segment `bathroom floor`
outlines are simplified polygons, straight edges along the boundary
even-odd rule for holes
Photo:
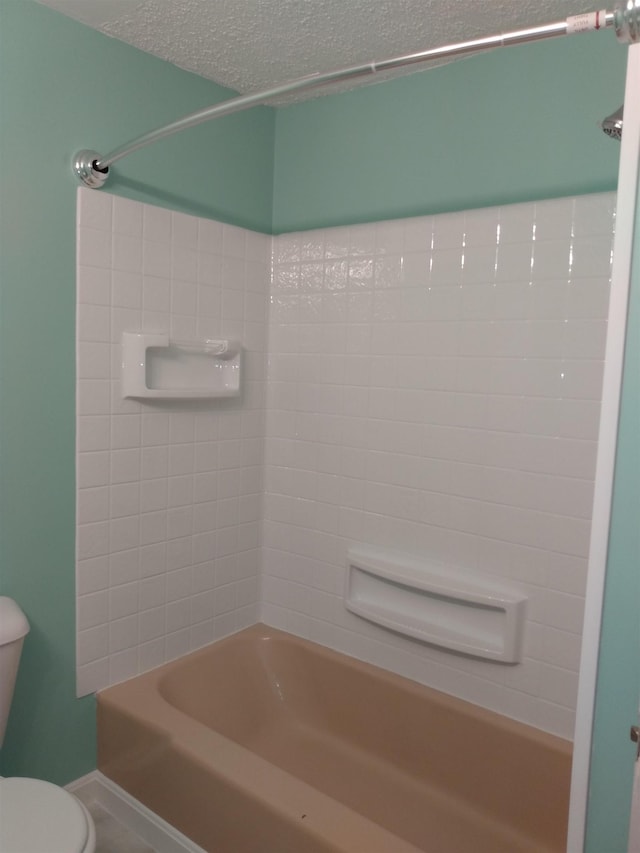
[[[155,853],[154,849],[147,844],[110,814],[95,801],[80,796],[93,818],[96,830],[96,846],[95,853]]]

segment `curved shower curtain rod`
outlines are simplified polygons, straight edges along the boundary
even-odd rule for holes
[[[174,122],[145,134],[105,155],[92,150],[81,150],[73,157],[72,168],[79,180],[89,188],[100,188],[106,181],[111,165],[135,151],[171,135],[210,120],[254,107],[280,96],[307,89],[317,88],[334,83],[433,60],[470,54],[484,50],[614,27],[618,40],[625,45],[640,41],[640,0],[625,0],[616,4],[614,11],[601,10],[569,17],[564,21],[453,44],[389,59],[324,73],[315,73],[257,93],[235,97],[188,115]]]

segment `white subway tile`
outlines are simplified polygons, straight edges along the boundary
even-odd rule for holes
[[[565,399],[559,402],[559,417],[558,434],[564,437],[571,437],[596,441],[598,437],[600,409],[600,399],[591,400],[587,399]]]
[[[135,581],[139,575],[140,554],[137,548],[109,554],[109,582],[111,586],[115,586]]]
[[[615,193],[604,195],[599,194],[579,196],[574,199],[573,228],[574,237],[600,236],[612,234],[615,221],[615,210],[616,204]]]
[[[172,225],[172,239],[175,246],[191,249],[198,249],[198,220],[196,217],[176,211],[172,211],[171,215]]]
[[[466,245],[464,252],[464,264],[462,274],[462,284],[471,284],[493,282],[495,278],[497,262],[496,263],[497,249],[496,243],[475,243],[477,244]]]
[[[429,252],[432,248],[434,217],[424,216],[403,220],[404,228],[404,248],[405,252]]]
[[[122,342],[122,333],[126,331],[137,331],[141,329],[142,316],[140,310],[129,308],[113,307],[111,311],[111,343],[116,347],[120,347]],[[120,393],[120,375],[116,374],[117,378],[118,390]]]
[[[244,258],[246,253],[246,231],[236,226],[227,224],[223,224],[222,229],[222,251],[224,255],[235,258]]]
[[[574,213],[574,199],[569,197],[558,199],[548,200],[537,202],[535,206],[535,218],[536,228],[535,233],[536,245],[539,241],[552,240],[563,240],[567,242],[571,239]]]
[[[222,252],[222,242],[223,228],[222,223],[207,219],[197,219],[198,229],[198,248],[202,253],[219,254]]]
[[[165,604],[166,600],[166,592],[167,576],[164,574],[159,574],[151,577],[146,577],[140,581],[139,588],[139,609],[141,612],[151,609],[157,608]]]
[[[112,449],[130,449],[140,447],[141,422],[140,416],[136,414],[116,414],[111,417],[110,441]]]
[[[169,442],[169,415],[161,412],[155,412],[151,414],[143,414],[141,419],[142,427],[142,442],[145,447],[149,447],[157,445],[167,445]]]
[[[465,212],[464,235],[465,247],[494,247],[498,244],[499,228],[501,216],[501,210],[498,206]]]
[[[109,621],[109,599],[108,592],[105,590],[90,594],[80,595],[78,599],[77,624],[80,631],[105,624]]]
[[[133,615],[111,621],[109,627],[109,650],[110,654],[134,647],[138,641],[138,620],[137,615]]]
[[[171,290],[171,310],[172,314],[196,315],[198,288],[196,283],[177,281],[173,283]]]
[[[530,243],[534,240],[535,230],[535,205],[531,203],[509,205],[502,207],[500,213],[500,229],[499,244],[520,243]]]
[[[433,248],[435,252],[446,249],[462,247],[464,239],[466,214],[463,212],[459,213],[452,213],[440,215],[433,218]]]
[[[105,624],[78,631],[77,638],[77,663],[79,667],[93,662],[106,657],[109,652],[109,626]]]
[[[78,369],[77,376],[81,379],[110,379],[110,344],[106,342],[100,343],[80,342],[78,345]]]
[[[197,322],[195,317],[185,315],[171,314],[169,333],[171,337],[177,340],[195,340],[197,333]]]
[[[170,245],[171,235],[171,211],[151,205],[144,204],[143,207],[143,227],[144,239],[162,245]]]
[[[140,672],[145,672],[159,666],[165,662],[164,647],[164,637],[148,642],[141,643],[138,648],[139,666]]]
[[[562,362],[560,370],[561,384],[561,396],[568,400],[576,400],[599,401],[601,397],[604,365],[601,361],[574,360]]]
[[[141,612],[139,616],[139,638],[141,644],[148,643],[153,640],[165,637],[165,606],[154,608]]]
[[[167,537],[167,532],[168,522],[167,515],[163,510],[158,512],[142,513],[140,516],[140,544],[144,546],[164,541]]]
[[[190,630],[185,629],[172,633],[166,634],[165,644],[166,656],[167,660],[172,660],[180,657],[191,651],[190,640]]]
[[[174,244],[172,248],[171,273],[173,280],[178,280],[187,282],[197,282],[198,278],[198,255],[196,251],[188,248],[184,248]]]
[[[142,244],[139,238],[125,234],[113,233],[113,270],[122,271],[129,273],[141,274],[143,269],[143,251]]]
[[[167,553],[167,545],[163,542],[141,546],[139,550],[140,558],[140,578],[146,578],[162,574],[166,571],[168,566]]]
[[[575,709],[577,698],[578,676],[577,672],[559,668],[558,666],[551,666],[541,663],[541,693],[551,702],[571,709]]]
[[[77,561],[76,572],[77,593],[79,596],[90,593],[96,592],[107,588],[109,584],[109,561],[107,555]]]
[[[110,305],[111,297],[111,270],[107,268],[101,268],[89,266],[78,266],[77,275],[77,296],[79,304],[90,304],[106,306]]]
[[[527,297],[526,318],[533,321],[552,322],[567,317],[569,289],[568,278],[561,279],[533,280],[527,288]]]
[[[166,446],[161,446],[142,447],[140,453],[140,472],[142,480],[151,480],[166,477],[169,470],[169,448]]]
[[[77,255],[79,265],[107,269],[111,269],[112,235],[110,231],[93,228],[81,227],[78,229],[79,239]]]
[[[167,601],[175,601],[179,599],[183,599],[197,591],[195,585],[192,581],[192,576],[195,574],[196,566],[188,566],[174,571],[169,571],[166,576],[166,595]]]
[[[178,631],[186,627],[191,624],[190,615],[190,600],[187,598],[183,598],[176,601],[169,602],[166,607],[166,628],[167,632],[173,632]]]
[[[106,520],[109,515],[109,504],[108,493],[109,491],[107,487],[102,487],[98,488],[84,488],[78,490],[77,505],[77,521],[79,525]]]
[[[140,449],[131,449],[113,450],[110,455],[110,475],[112,484],[134,482],[140,480]]]
[[[112,203],[115,197],[107,193],[98,193],[83,187],[79,187],[77,194],[78,222],[80,227],[100,229],[111,233],[112,224]]]
[[[510,243],[501,239],[497,254],[496,280],[504,282],[529,281],[532,275],[533,250],[531,243]],[[560,273],[556,271],[556,279]]]
[[[610,233],[604,236],[574,237],[572,244],[572,259],[571,272],[572,278],[580,278],[599,277],[608,280],[611,273],[612,257],[612,238]]]
[[[79,489],[109,485],[109,470],[110,458],[108,452],[97,452],[83,452],[78,454],[77,461],[77,485]]]
[[[566,321],[552,321],[548,322],[532,320],[526,323],[523,332],[523,357],[540,358],[558,358],[564,356],[564,342],[566,334]]]
[[[138,647],[137,646],[117,652],[110,655],[109,660],[109,684],[115,684],[131,678],[139,673],[138,658]]]
[[[115,270],[112,274],[112,304],[117,307],[133,309],[142,309],[142,274],[135,272],[128,272],[120,270]]]
[[[109,552],[114,553],[118,551],[123,551],[135,548],[140,544],[140,526],[137,515],[132,517],[114,518],[109,522]]]
[[[113,484],[110,489],[110,514],[112,518],[125,517],[135,515],[139,512],[140,506],[140,487],[138,482],[121,484]]]
[[[587,278],[580,280],[573,277],[570,287],[567,312],[569,320],[604,320],[607,316],[607,310],[610,288],[609,280],[605,278]]]
[[[89,378],[79,378],[77,382],[77,411],[79,416],[107,415],[110,409],[111,384],[108,379]],[[83,372],[91,372],[90,367]]]
[[[142,246],[142,270],[144,275],[145,283],[147,278],[152,279],[158,279],[167,282],[171,279],[172,269],[171,243],[158,243],[145,240]]]
[[[552,554],[549,561],[548,587],[551,589],[577,596],[584,595],[587,575],[587,560],[583,557],[565,554]],[[559,625],[557,627],[568,630],[567,626]]]
[[[111,339],[111,313],[109,307],[104,305],[80,304],[77,309],[77,319],[78,337],[79,341],[84,341],[93,343],[98,342],[109,342]]]
[[[494,285],[494,312],[493,321],[523,321],[527,317],[530,283],[522,282],[502,283]],[[488,296],[488,289],[485,285],[485,292]]]
[[[564,358],[580,358],[603,359],[605,350],[606,334],[606,313],[599,319],[568,319],[563,326],[563,344],[561,353]]]
[[[78,666],[77,671],[76,696],[81,697],[96,692],[109,683],[109,659],[106,657],[88,664]]]
[[[114,233],[127,235],[130,237],[141,238],[143,229],[143,206],[140,204],[131,200],[117,196],[113,196],[113,229]]]
[[[137,613],[139,606],[139,587],[138,583],[130,583],[112,587],[109,591],[109,616],[110,620],[120,619]]]

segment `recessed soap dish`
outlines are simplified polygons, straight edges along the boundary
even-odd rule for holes
[[[127,332],[122,334],[122,394],[124,398],[181,399],[196,399],[237,396],[240,392],[241,354],[242,348],[239,342],[225,339],[218,340],[186,341],[171,339],[168,334],[154,334]]]
[[[522,644],[527,596],[517,587],[483,575],[471,573],[407,555],[361,546],[349,549],[345,599],[346,608],[361,617],[389,629],[450,651],[503,663],[518,663],[522,656]]]

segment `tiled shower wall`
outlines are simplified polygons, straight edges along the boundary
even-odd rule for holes
[[[285,235],[275,238],[270,325],[262,614],[264,620],[552,732],[571,738],[575,706],[607,314],[615,196],[601,194],[422,218]],[[518,584],[529,596],[523,663],[509,666],[456,656],[385,631],[345,611],[343,600],[347,549],[352,542],[394,549]]]
[[[258,620],[260,592],[260,532],[263,473],[267,316],[271,239],[263,235],[81,188],[78,197],[77,431],[77,622],[78,690],[79,696],[136,674]],[[140,402],[122,399],[120,389],[121,335],[123,331],[167,332],[176,339],[235,338],[244,344],[243,394],[238,400]]]
[[[78,689],[83,694],[140,672],[260,619],[567,737],[572,734],[604,349],[615,198],[612,193],[275,237],[269,324],[266,317],[272,240],[261,235],[83,189],[79,191],[78,256]],[[402,551],[515,583],[530,596],[523,664],[508,666],[456,656],[389,633],[346,612],[343,601],[347,549],[353,542]],[[241,339],[246,351],[242,398],[195,404],[122,401],[120,394],[120,335],[123,330],[165,331],[180,339],[227,337]]]

